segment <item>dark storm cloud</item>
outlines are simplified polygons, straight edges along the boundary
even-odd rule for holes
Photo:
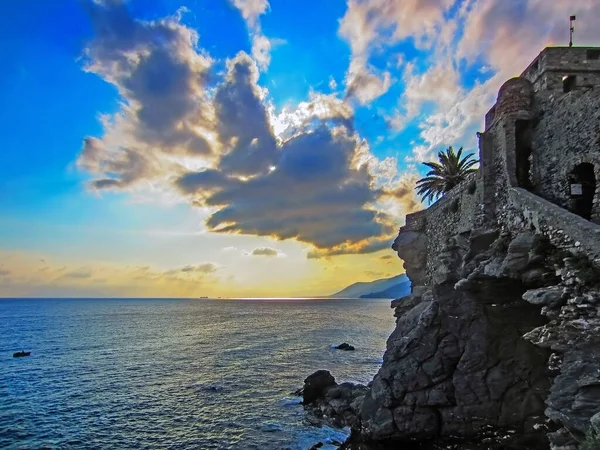
[[[277,149],[275,137],[269,124],[267,111],[259,96],[258,87],[256,83],[258,78],[258,70],[252,60],[245,53],[241,53],[229,63],[229,69],[226,81],[218,87],[214,101],[216,120],[216,128],[220,140],[225,148],[232,147],[222,157],[219,165],[223,171],[231,174],[250,175],[265,171],[275,161]]]
[[[342,130],[334,131],[324,126],[313,132],[302,134],[282,144],[279,150],[280,157],[275,170],[247,180],[219,177],[214,170],[183,175],[176,183],[184,193],[189,193],[196,189],[199,193],[212,192],[206,198],[205,205],[221,207],[206,220],[208,226],[212,231],[270,236],[281,239],[294,238],[314,245],[319,248],[330,248],[346,243],[356,243],[372,237],[391,233],[390,218],[367,206],[378,198],[379,193],[372,188],[372,177],[365,168],[355,169],[351,167],[358,145],[354,137]],[[384,246],[365,246],[365,250]]]
[[[148,153],[157,152],[197,155],[209,155],[212,151],[207,139],[197,130],[209,124],[205,104],[205,88],[211,59],[195,50],[198,37],[195,32],[179,24],[177,16],[150,22],[133,20],[122,1],[108,0],[98,2],[89,0],[85,2],[96,35],[85,50],[86,70],[96,74],[117,87],[123,100],[122,110],[104,125],[106,131],[103,139],[89,137],[85,139],[78,163],[83,169],[112,175],[93,183],[97,189],[111,188],[128,186],[140,179],[157,173],[139,169],[140,159],[149,160]],[[123,158],[122,152],[129,153]],[[108,160],[112,165],[104,164]]]
[[[364,161],[371,155],[352,127],[352,111],[350,106],[336,97],[316,94],[281,120],[290,132],[285,140],[275,134],[266,99],[267,92],[257,85],[259,73],[255,61],[242,52],[227,62],[227,71],[209,87],[206,81],[212,60],[197,47],[197,33],[180,24],[178,16],[149,22],[133,20],[122,3],[113,1],[87,3],[97,36],[87,47],[87,70],[96,74],[117,87],[123,101],[121,111],[103,120],[105,132],[101,138],[87,137],[77,164],[97,177],[90,183],[96,190],[140,188],[140,181],[172,180],[168,187],[174,187],[194,205],[214,210],[205,223],[214,232],[269,236],[279,239],[293,238],[315,246],[309,257],[372,252],[389,246],[396,227],[388,214],[376,210],[375,204],[383,195]],[[183,159],[200,158],[202,171],[184,170]]]

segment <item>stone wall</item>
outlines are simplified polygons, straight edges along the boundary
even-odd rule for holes
[[[591,47],[574,47],[570,48],[558,47],[550,47],[543,50],[540,54],[521,75],[532,82],[536,91],[563,91],[563,77],[570,74],[575,75],[576,82],[575,86],[581,87],[587,85],[600,85],[600,58],[598,58],[598,49]]]
[[[581,252],[600,265],[600,226],[567,211],[521,188],[511,188],[509,192],[511,205],[498,215],[501,222],[507,229],[527,228],[531,225],[538,233],[547,237],[553,245],[559,248],[573,252]],[[526,224],[520,223],[523,217]]]
[[[472,230],[478,216],[481,212],[482,200],[482,181],[477,173],[473,173],[457,186],[428,208],[425,212],[425,232],[427,236],[427,263],[426,272],[428,280],[436,269],[436,258],[440,250],[451,236]]]
[[[427,209],[406,215],[406,222],[402,229],[406,231],[423,231],[426,229],[427,217]]]
[[[421,263],[418,264],[411,277],[414,286],[429,282],[436,267],[435,258],[451,236],[472,230],[475,224],[480,224],[483,220],[483,182],[479,171],[469,175],[466,179],[426,209],[406,216],[406,223],[400,230],[400,235],[407,238],[420,235],[428,237],[422,246],[425,253],[422,257],[422,263],[424,270],[423,276],[417,275],[416,271],[421,272]],[[409,242],[401,242],[397,240],[392,248],[405,245]],[[404,267],[407,273],[412,272],[405,262]],[[415,246],[413,241],[410,245]]]
[[[532,164],[533,192],[542,197],[564,208],[571,207],[568,175],[576,165],[585,162],[595,164],[596,192],[592,214],[592,220],[600,224],[600,90],[591,90],[586,92],[579,91],[561,95],[537,96],[536,108],[540,119],[533,129],[532,138],[533,155]]]

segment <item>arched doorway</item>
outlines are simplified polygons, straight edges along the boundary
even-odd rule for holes
[[[594,197],[596,190],[596,181],[594,169],[594,165],[590,163],[582,163],[577,165],[569,175],[571,206],[571,211],[588,220],[591,220],[592,211],[594,204]]]
[[[531,171],[531,159],[532,155],[531,140],[531,128],[529,120],[516,120],[515,127],[515,151],[516,175],[518,186],[528,190],[532,190]]]

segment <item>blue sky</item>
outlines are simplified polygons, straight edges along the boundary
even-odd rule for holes
[[[412,188],[424,162],[449,145],[475,151],[475,135],[502,82],[520,72],[545,46],[568,41],[567,16],[577,13],[576,37],[582,45],[598,43],[599,33],[590,19],[600,8],[593,0],[541,4],[532,0],[405,0],[341,0],[300,2],[255,0],[128,0],[25,0],[6,4],[0,20],[1,49],[0,102],[0,295],[260,295],[317,295],[332,292],[350,282],[394,275],[403,270],[388,246],[406,214],[422,207]]]

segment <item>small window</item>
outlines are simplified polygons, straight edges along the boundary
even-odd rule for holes
[[[539,67],[539,60],[537,60],[533,63],[532,67],[532,71],[538,71]]]
[[[576,85],[576,76],[574,75],[567,75],[563,77],[563,92],[567,93],[570,92],[575,89]]]
[[[586,59],[589,60],[599,60],[600,58],[600,49],[588,49],[586,53]]]

